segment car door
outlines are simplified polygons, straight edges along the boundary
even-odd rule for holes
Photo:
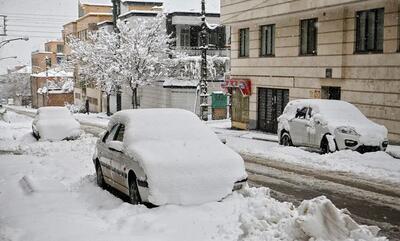
[[[115,188],[116,188],[123,192],[127,192],[128,187],[126,179],[127,179],[126,169],[126,165],[125,161],[124,154],[121,150],[117,150],[112,148],[110,150],[112,153],[112,157],[111,162],[113,173],[113,179],[115,183]],[[125,130],[125,126],[122,124],[120,124],[117,129],[117,131],[114,137],[113,141],[116,142],[120,142],[121,147],[123,145],[123,141]]]
[[[291,138],[294,145],[307,145],[309,137],[307,130],[307,128],[309,124],[309,120],[306,119],[309,107],[301,107],[296,113],[295,118],[294,118],[289,121]]]
[[[310,142],[313,148],[314,147],[319,148],[321,143],[321,140],[324,135],[326,132],[326,125],[321,119],[320,114],[318,115],[314,114],[316,113],[311,112],[310,117],[311,115],[310,124],[310,129],[309,133],[310,137]]]
[[[114,138],[118,128],[118,124],[117,124],[112,127],[110,131],[107,132],[102,141],[102,142],[99,146],[99,160],[102,167],[103,174],[107,183],[113,186],[113,182],[112,161],[112,152],[108,147],[110,140],[111,142]]]

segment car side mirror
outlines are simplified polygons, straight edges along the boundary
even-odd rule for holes
[[[108,144],[109,149],[114,151],[121,152],[123,151],[123,143],[120,141],[110,141]]]
[[[297,108],[295,116],[295,118],[298,118],[300,115],[300,110],[301,109]]]

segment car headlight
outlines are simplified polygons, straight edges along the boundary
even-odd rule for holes
[[[339,133],[346,134],[350,135],[359,136],[359,135],[353,127],[341,126],[343,127],[338,127],[337,130]]]

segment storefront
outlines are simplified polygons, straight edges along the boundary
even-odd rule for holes
[[[249,129],[249,97],[251,94],[251,81],[244,79],[228,79],[221,85],[231,97],[230,104],[231,109],[230,109],[232,125],[233,128],[244,129]]]

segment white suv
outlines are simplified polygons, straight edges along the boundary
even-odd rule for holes
[[[331,152],[338,150],[349,149],[358,151],[362,153],[370,151],[385,151],[388,144],[387,135],[387,130],[384,126],[376,124],[367,118],[353,105],[345,101],[333,100],[309,99],[295,100],[288,103],[283,113],[278,119],[278,132],[279,142],[281,145],[308,146],[306,147],[320,148],[324,153]]]

